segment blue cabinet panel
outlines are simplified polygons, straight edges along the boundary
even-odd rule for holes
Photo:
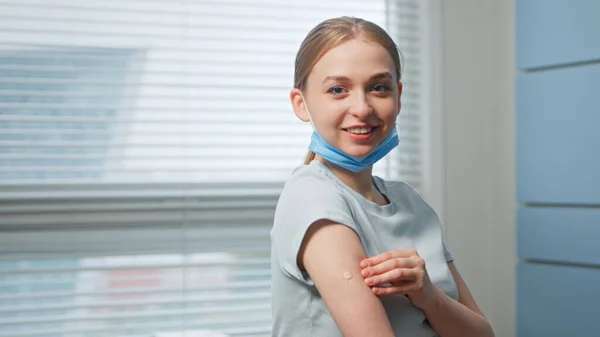
[[[600,313],[598,306],[600,302],[600,269],[545,265],[526,263],[521,263],[517,268],[517,337],[554,337],[577,336],[596,336],[600,335],[599,325]]]
[[[545,265],[526,263],[520,263],[517,269],[517,337],[546,337],[585,336],[599,336],[600,309],[598,305],[600,301],[600,269]]]
[[[517,68],[522,69],[527,69],[596,60],[600,60],[600,1],[594,0],[517,0],[517,15],[516,24],[517,38]]]
[[[517,238],[518,256],[522,259],[533,259],[554,262],[584,264],[600,266],[600,209],[588,208],[572,208],[525,207],[518,209],[517,218]]]
[[[526,203],[600,205],[600,64],[551,70],[519,75],[517,79],[517,157],[518,201]]]

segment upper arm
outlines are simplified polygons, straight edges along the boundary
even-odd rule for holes
[[[457,286],[459,298],[459,302],[467,307],[473,311],[479,314],[484,317],[484,315],[478,306],[468,288],[465,282],[459,272],[454,262],[448,262],[448,265]]]
[[[384,308],[380,300],[365,283],[360,273],[360,261],[366,256],[356,233],[349,227],[327,220],[320,220],[311,225],[307,232],[298,255],[298,265],[304,267],[316,286],[339,329],[345,337],[354,336],[394,336]],[[352,277],[348,280],[344,275],[346,271]]]

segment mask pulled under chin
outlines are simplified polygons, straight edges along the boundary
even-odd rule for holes
[[[353,172],[360,172],[375,164],[377,162],[384,157],[399,144],[399,140],[396,126],[394,123],[394,126],[386,138],[367,156],[360,158],[353,157],[328,144],[318,133],[314,128],[310,143],[308,149],[333,164]]]

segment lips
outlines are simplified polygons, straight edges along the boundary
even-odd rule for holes
[[[373,128],[371,127],[355,127],[353,128],[349,128],[345,130],[348,132],[354,134],[367,134],[372,132]]]
[[[367,124],[364,124],[360,125],[355,125],[348,127],[342,129],[345,131],[355,134],[364,134],[372,132],[377,126]]]
[[[370,127],[353,127],[344,129],[350,137],[352,139],[358,141],[364,141],[370,139],[374,133],[374,131],[378,128],[373,126],[368,126]]]

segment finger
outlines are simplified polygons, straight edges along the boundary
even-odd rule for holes
[[[384,273],[380,275],[369,277],[365,279],[365,283],[370,286],[379,285],[385,283],[389,283],[408,282],[418,280],[418,271],[413,269],[394,269]]]
[[[360,265],[362,268],[378,264],[387,260],[395,258],[405,258],[413,256],[418,254],[415,249],[409,249],[405,250],[397,250],[391,251],[367,258],[362,261]]]
[[[410,292],[412,288],[411,286],[392,286],[388,287],[375,287],[371,288],[374,294],[381,296],[396,294],[406,294]]]
[[[417,266],[415,259],[411,258],[396,258],[387,260],[376,265],[362,269],[361,273],[364,278],[372,276],[379,275],[394,269],[409,268],[413,268]]]

